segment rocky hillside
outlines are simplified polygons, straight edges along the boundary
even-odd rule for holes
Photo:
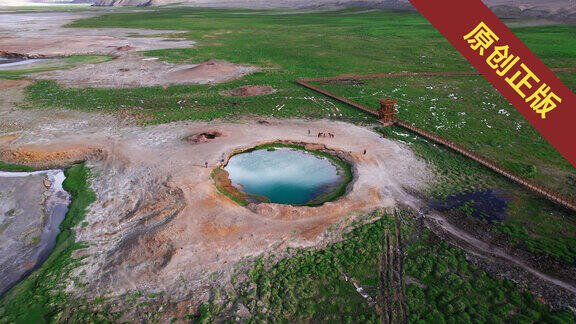
[[[312,1],[302,0],[190,0],[186,1],[170,0],[100,0],[94,5],[99,6],[154,6],[175,4],[194,7],[227,7],[250,8],[277,8],[281,7],[302,8],[333,7],[356,7],[379,8],[413,8],[407,0],[316,0]]]
[[[576,24],[576,1],[572,0],[522,0],[518,1],[502,0],[483,0],[500,18],[530,18],[547,19],[569,23]]]
[[[218,7],[261,8],[276,8],[281,7],[304,8],[356,7],[391,9],[414,9],[407,0],[317,0],[313,1],[301,0],[190,0],[186,1],[172,0],[97,0],[94,6],[150,6],[171,5],[175,4],[194,7]],[[500,18],[528,18],[547,19],[562,22],[576,24],[576,2],[572,0],[483,0]]]

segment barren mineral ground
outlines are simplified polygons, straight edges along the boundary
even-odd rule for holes
[[[376,9],[225,9],[178,7],[124,8],[95,8],[79,5],[9,8],[0,10],[0,277],[0,323],[85,322],[197,322],[252,321],[277,322],[527,322],[573,322],[576,309],[576,216],[573,210],[554,203],[483,166],[400,126],[383,126],[372,115],[294,83],[300,78],[376,73],[473,71],[471,67],[420,14]],[[447,75],[318,81],[313,84],[375,109],[380,98],[396,99],[399,118],[458,143],[568,197],[576,196],[576,170],[480,75]],[[231,156],[254,149],[274,151],[276,146],[305,152],[339,165],[338,176],[350,182],[339,191],[326,194],[328,186],[317,191],[329,198],[319,204],[285,204],[239,199],[250,195],[245,185],[231,181],[223,170]],[[535,20],[507,20],[512,29],[549,67],[564,68],[557,74],[573,92],[576,86],[576,29],[539,18]],[[263,178],[301,172],[286,196],[315,175],[313,170],[299,170],[287,160],[278,171],[252,166]]]

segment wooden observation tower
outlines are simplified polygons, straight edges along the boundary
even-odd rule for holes
[[[397,104],[395,100],[391,99],[379,99],[380,106],[377,111],[379,120],[384,126],[389,126],[393,124],[395,120],[395,116],[398,112],[396,108],[395,109],[396,104]]]

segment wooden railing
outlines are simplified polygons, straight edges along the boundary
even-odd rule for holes
[[[495,161],[477,153],[468,150],[458,144],[443,138],[435,134],[420,129],[409,123],[396,119],[395,124],[411,131],[437,143],[445,146],[469,158],[474,160],[500,174],[520,184],[554,202],[559,204],[576,212],[576,200],[570,197],[529,179],[522,177],[507,169]]]
[[[459,144],[441,137],[441,136],[421,129],[410,123],[398,119],[394,119],[394,124],[402,127],[408,130],[424,137],[432,141],[445,146],[485,166],[536,193],[566,208],[576,211],[576,199],[570,197],[532,180],[523,177],[507,169],[495,161],[480,154],[468,150]],[[378,118],[378,115],[376,111],[346,98],[335,94],[320,87],[310,84],[312,82],[355,80],[378,78],[408,76],[450,76],[479,75],[478,72],[424,72],[420,73],[401,73],[383,74],[357,75],[296,80],[295,82],[310,89],[352,106]],[[568,68],[564,69],[554,69],[552,70],[567,72],[576,71],[576,68]]]

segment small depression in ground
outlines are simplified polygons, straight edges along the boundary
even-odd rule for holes
[[[346,170],[333,158],[300,149],[283,147],[258,149],[232,156],[224,169],[228,172],[232,185],[250,195],[266,197],[272,203],[296,205],[319,204],[334,198],[349,181]]]

